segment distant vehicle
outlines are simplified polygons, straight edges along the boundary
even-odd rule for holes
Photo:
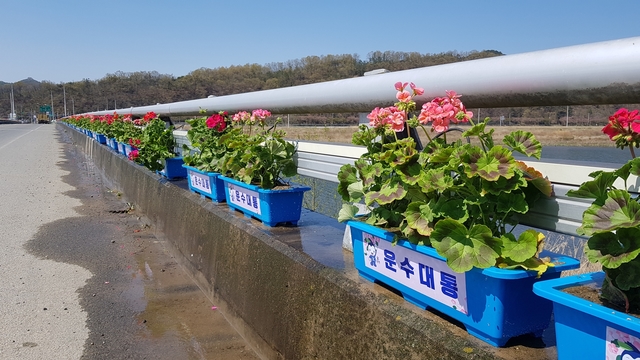
[[[49,115],[45,113],[39,113],[41,114],[37,114],[37,123],[40,124],[47,124],[50,122],[49,119]]]

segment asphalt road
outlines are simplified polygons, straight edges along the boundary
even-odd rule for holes
[[[99,173],[75,146],[51,124],[0,125],[0,305],[0,359],[259,359],[228,323],[220,312],[177,264],[169,246],[156,238],[153,229],[118,192],[104,187]]]

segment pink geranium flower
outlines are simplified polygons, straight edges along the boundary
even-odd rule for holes
[[[396,96],[396,97],[400,102],[409,103],[407,102],[411,101],[411,95],[408,91],[404,90],[406,91],[399,91]]]
[[[256,123],[261,125],[264,124],[264,120],[268,117],[271,116],[271,112],[267,110],[261,109],[257,109],[252,111],[252,114],[250,118],[250,121],[252,124]]]
[[[250,119],[251,115],[251,114],[245,111],[240,111],[232,116],[232,120],[235,122],[239,122],[243,123],[248,121]]]
[[[406,117],[406,111],[400,110],[394,106],[383,108],[377,108],[373,109],[371,113],[367,117],[370,121],[370,126],[377,128],[389,128],[397,132],[403,131],[405,127]]]
[[[438,97],[427,103],[423,104],[422,109],[418,117],[418,121],[422,124],[432,123],[433,130],[437,132],[443,132],[448,130],[450,123],[456,124],[462,122],[468,122],[473,116],[473,112],[467,111],[462,102],[459,100],[460,96],[453,91],[446,91],[447,97]]]

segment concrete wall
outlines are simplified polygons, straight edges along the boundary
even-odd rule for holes
[[[223,312],[264,358],[273,359],[511,359],[518,358],[547,359],[549,350],[523,346],[504,349],[495,349],[468,335],[464,329],[442,317],[415,307],[389,291],[360,279],[353,267],[351,253],[344,253],[344,268],[325,266],[302,251],[307,232],[315,233],[311,241],[342,241],[340,230],[334,219],[308,211],[304,213],[299,227],[269,228],[230,209],[224,204],[215,204],[131,162],[78,132],[58,123],[58,129],[63,137],[68,137],[92,159],[108,183],[115,187],[147,217],[175,250],[177,259],[191,274],[200,287],[217,305],[224,304]]]

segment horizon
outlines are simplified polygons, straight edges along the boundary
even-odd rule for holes
[[[193,0],[179,4],[157,3],[147,4],[118,0],[85,3],[69,0],[54,2],[39,0],[22,1],[0,0],[6,13],[11,15],[5,22],[5,29],[16,29],[0,39],[0,48],[8,50],[0,59],[0,81],[14,83],[30,77],[41,82],[61,83],[100,79],[114,73],[153,72],[179,77],[201,68],[225,68],[250,64],[264,65],[316,56],[354,54],[364,61],[372,51],[417,52],[423,54],[496,50],[508,55],[639,36],[640,32],[633,21],[625,21],[618,13],[631,14],[640,12],[640,2],[629,0],[612,0],[607,2],[568,0],[561,2],[546,0],[528,3],[517,3],[501,0],[485,3],[462,0],[453,5],[435,7],[429,4],[406,11],[395,2],[387,0],[372,0],[364,4],[352,1],[300,2],[293,4],[280,0],[267,3],[251,0],[240,3],[233,2]]]

